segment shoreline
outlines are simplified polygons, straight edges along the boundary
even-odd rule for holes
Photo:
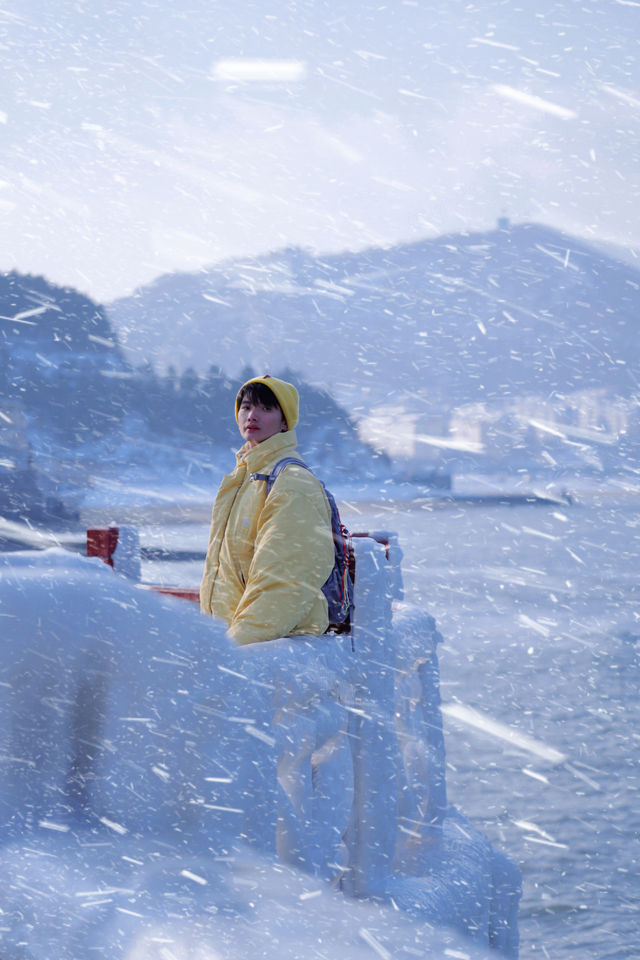
[[[341,484],[330,487],[349,527],[357,526],[357,516],[378,513],[381,520],[386,513],[391,520],[393,513],[428,510],[445,511],[459,509],[505,509],[523,506],[552,509],[613,508],[640,500],[640,485],[618,476],[595,481],[591,478],[566,478],[566,482],[522,481],[505,478],[501,483],[486,477],[460,477],[451,490],[435,491],[411,483],[359,484],[357,479],[349,490]],[[155,487],[117,486],[99,496],[95,488],[86,496],[86,505],[78,504],[78,519],[54,522],[30,521],[28,517],[11,520],[0,516],[0,552],[74,545],[86,535],[87,528],[129,524],[141,527],[209,525],[215,492],[203,495],[205,491],[158,483]]]

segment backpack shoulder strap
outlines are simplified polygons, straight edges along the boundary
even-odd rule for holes
[[[295,464],[301,466],[311,472],[309,467],[303,461],[298,458],[292,457],[285,457],[278,461],[272,468],[269,474],[252,473],[250,476],[250,481],[264,481],[267,485],[266,495],[268,496],[275,481],[284,468],[291,464]]]

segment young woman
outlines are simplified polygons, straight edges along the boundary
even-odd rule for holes
[[[334,553],[330,508],[319,481],[307,469],[290,463],[277,478],[268,496],[264,480],[251,480],[251,474],[268,474],[276,463],[284,457],[297,456],[295,426],[298,420],[298,392],[291,383],[267,375],[246,381],[236,397],[235,415],[244,444],[236,454],[236,470],[223,478],[213,508],[208,551],[200,590],[201,610],[227,622],[230,634],[241,644],[270,640],[287,635],[322,635],[328,628],[327,603],[321,589],[333,569]]]

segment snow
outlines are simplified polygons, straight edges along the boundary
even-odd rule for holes
[[[504,84],[495,84],[490,88],[498,95],[528,107],[557,117],[566,120],[576,119],[578,115],[575,111],[551,102],[543,98],[533,95],[527,93]]]
[[[124,295],[165,271],[196,270],[215,261],[273,250],[274,241],[329,251],[383,245],[436,233],[484,228],[502,213],[519,220],[535,218],[582,236],[609,239],[628,246],[638,243],[636,151],[638,128],[637,4],[631,0],[584,4],[560,0],[518,6],[509,2],[372,5],[348,3],[336,18],[328,4],[267,0],[221,7],[193,0],[187,17],[174,3],[154,4],[142,11],[133,0],[85,5],[24,1],[6,3],[2,12],[5,80],[0,116],[6,141],[0,185],[0,203],[6,223],[0,263],[78,286],[102,300]]]
[[[238,649],[218,622],[202,617],[194,605],[162,597],[117,574],[97,559],[76,556],[60,549],[0,555],[0,599],[4,656],[0,682],[1,752],[0,930],[4,949],[44,960],[98,954],[110,958],[185,957],[483,956],[490,939],[512,957],[517,950],[517,869],[446,802],[436,647],[439,638],[432,619],[405,604],[392,618],[390,600],[400,589],[396,576],[383,568],[376,545],[358,543],[361,615],[352,637],[294,638]]]
[[[639,64],[636,2],[433,3],[347,4],[337,17],[327,3],[180,4],[9,2],[2,12],[6,90],[0,118],[5,139],[0,199],[6,226],[0,261],[21,271],[0,315],[0,549],[30,548],[0,563],[0,831],[0,954],[5,958],[131,957],[476,955],[490,940],[514,954],[516,868],[490,844],[505,845],[524,871],[523,950],[534,956],[629,956],[634,950],[640,828],[637,772],[640,404],[637,385]],[[363,544],[360,570],[387,578],[382,593],[361,578],[355,652],[337,640],[283,642],[242,652],[193,608],[141,589],[138,576],[193,586],[214,491],[231,458],[212,363],[222,377],[285,367],[332,393],[384,458],[362,449],[349,422],[331,406],[305,410],[301,450],[362,530],[389,523],[404,537],[408,596],[435,614],[447,640],[442,685],[452,699],[439,708],[438,630],[425,613],[399,601],[400,583]],[[88,524],[121,526],[114,574],[96,561],[70,557]],[[42,274],[108,301],[128,362],[101,307],[27,273]],[[447,788],[491,842],[448,804]],[[148,363],[179,368],[160,383]],[[447,783],[441,713],[449,726]]]
[[[233,376],[249,361],[258,369],[297,370],[308,382],[329,389],[358,425],[360,437],[391,456],[415,478],[430,470],[502,472],[535,471],[540,476],[620,472],[633,457],[638,441],[638,413],[631,372],[635,358],[633,330],[638,308],[637,268],[594,248],[579,237],[533,223],[511,224],[507,219],[496,229],[475,234],[461,232],[415,243],[321,256],[302,249],[279,250],[259,258],[233,260],[190,274],[171,273],[107,307],[130,363],[150,358],[160,368],[207,370],[214,341],[216,361]],[[211,306],[211,297],[228,305],[223,308]]]

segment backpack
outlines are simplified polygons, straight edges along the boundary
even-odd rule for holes
[[[354,587],[349,565],[352,548],[349,532],[342,522],[334,497],[319,479],[331,509],[331,522],[334,545],[334,567],[322,588],[323,593],[327,601],[329,621],[330,625],[347,625],[350,614],[354,609]],[[303,461],[294,457],[284,457],[276,463],[269,474],[251,473],[250,481],[262,480],[267,483],[267,497],[275,481],[284,468],[290,464],[296,464],[313,473]]]

